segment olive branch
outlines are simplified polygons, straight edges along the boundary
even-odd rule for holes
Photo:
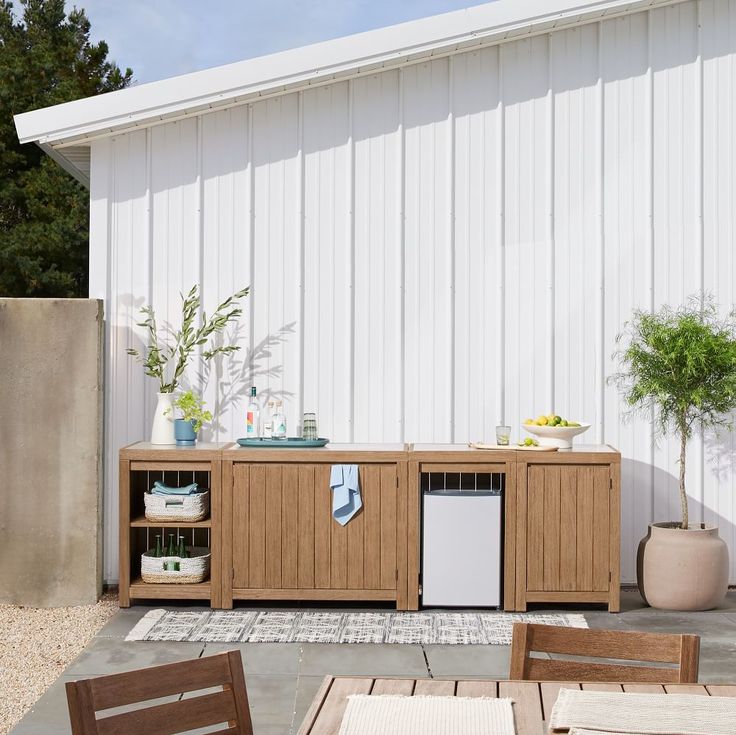
[[[127,354],[134,357],[144,368],[145,374],[159,381],[159,393],[171,393],[176,389],[192,354],[196,348],[206,346],[214,336],[223,331],[229,323],[233,322],[241,316],[242,312],[238,302],[250,293],[248,287],[241,289],[220,304],[210,318],[203,312],[200,326],[195,325],[201,302],[196,283],[190,290],[186,297],[182,294],[182,319],[181,328],[173,334],[173,343],[167,344],[160,338],[154,309],[151,305],[140,308],[145,318],[136,324],[148,332],[148,347],[142,352],[135,348],[127,348]],[[237,345],[222,345],[203,350],[202,357],[206,362],[219,354],[228,355],[240,349]],[[167,367],[174,360],[173,373],[167,383]]]

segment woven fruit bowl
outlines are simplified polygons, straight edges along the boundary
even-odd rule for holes
[[[205,491],[188,495],[159,495],[147,491],[144,495],[145,515],[146,519],[150,521],[166,522],[177,521],[196,522],[206,519],[209,513],[209,491]]]
[[[209,577],[211,555],[209,547],[189,547],[190,557],[186,558],[175,556],[156,557],[153,550],[148,550],[141,555],[141,577],[145,583],[170,584],[196,584],[204,581]],[[179,563],[179,570],[165,569],[166,562],[173,562]]]

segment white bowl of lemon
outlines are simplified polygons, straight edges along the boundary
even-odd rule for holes
[[[541,446],[554,446],[560,448],[571,448],[573,438],[589,429],[591,425],[567,420],[555,414],[541,415],[536,419],[526,419],[522,426],[528,432],[536,436]]]

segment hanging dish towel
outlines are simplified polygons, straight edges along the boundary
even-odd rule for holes
[[[155,495],[190,495],[198,492],[198,483],[193,483],[184,487],[172,487],[165,485],[159,481],[155,481],[151,493]]]
[[[359,482],[359,471],[357,465],[333,465],[331,470],[330,485],[332,492],[332,506],[334,519],[343,526],[355,515],[362,506]]]

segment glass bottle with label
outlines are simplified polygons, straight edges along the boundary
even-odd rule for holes
[[[189,558],[189,553],[186,548],[184,536],[180,535],[178,539],[178,546],[177,555],[181,558]]]
[[[286,419],[282,407],[282,402],[278,399],[275,403],[275,410],[272,419],[272,438],[277,439],[286,439]]]
[[[251,389],[250,402],[246,411],[246,438],[253,439],[260,437],[259,416],[259,407],[256,398],[257,390],[254,385]]]
[[[154,558],[160,558],[164,556],[162,541],[162,535],[158,533],[155,537],[156,541],[155,542]]]

